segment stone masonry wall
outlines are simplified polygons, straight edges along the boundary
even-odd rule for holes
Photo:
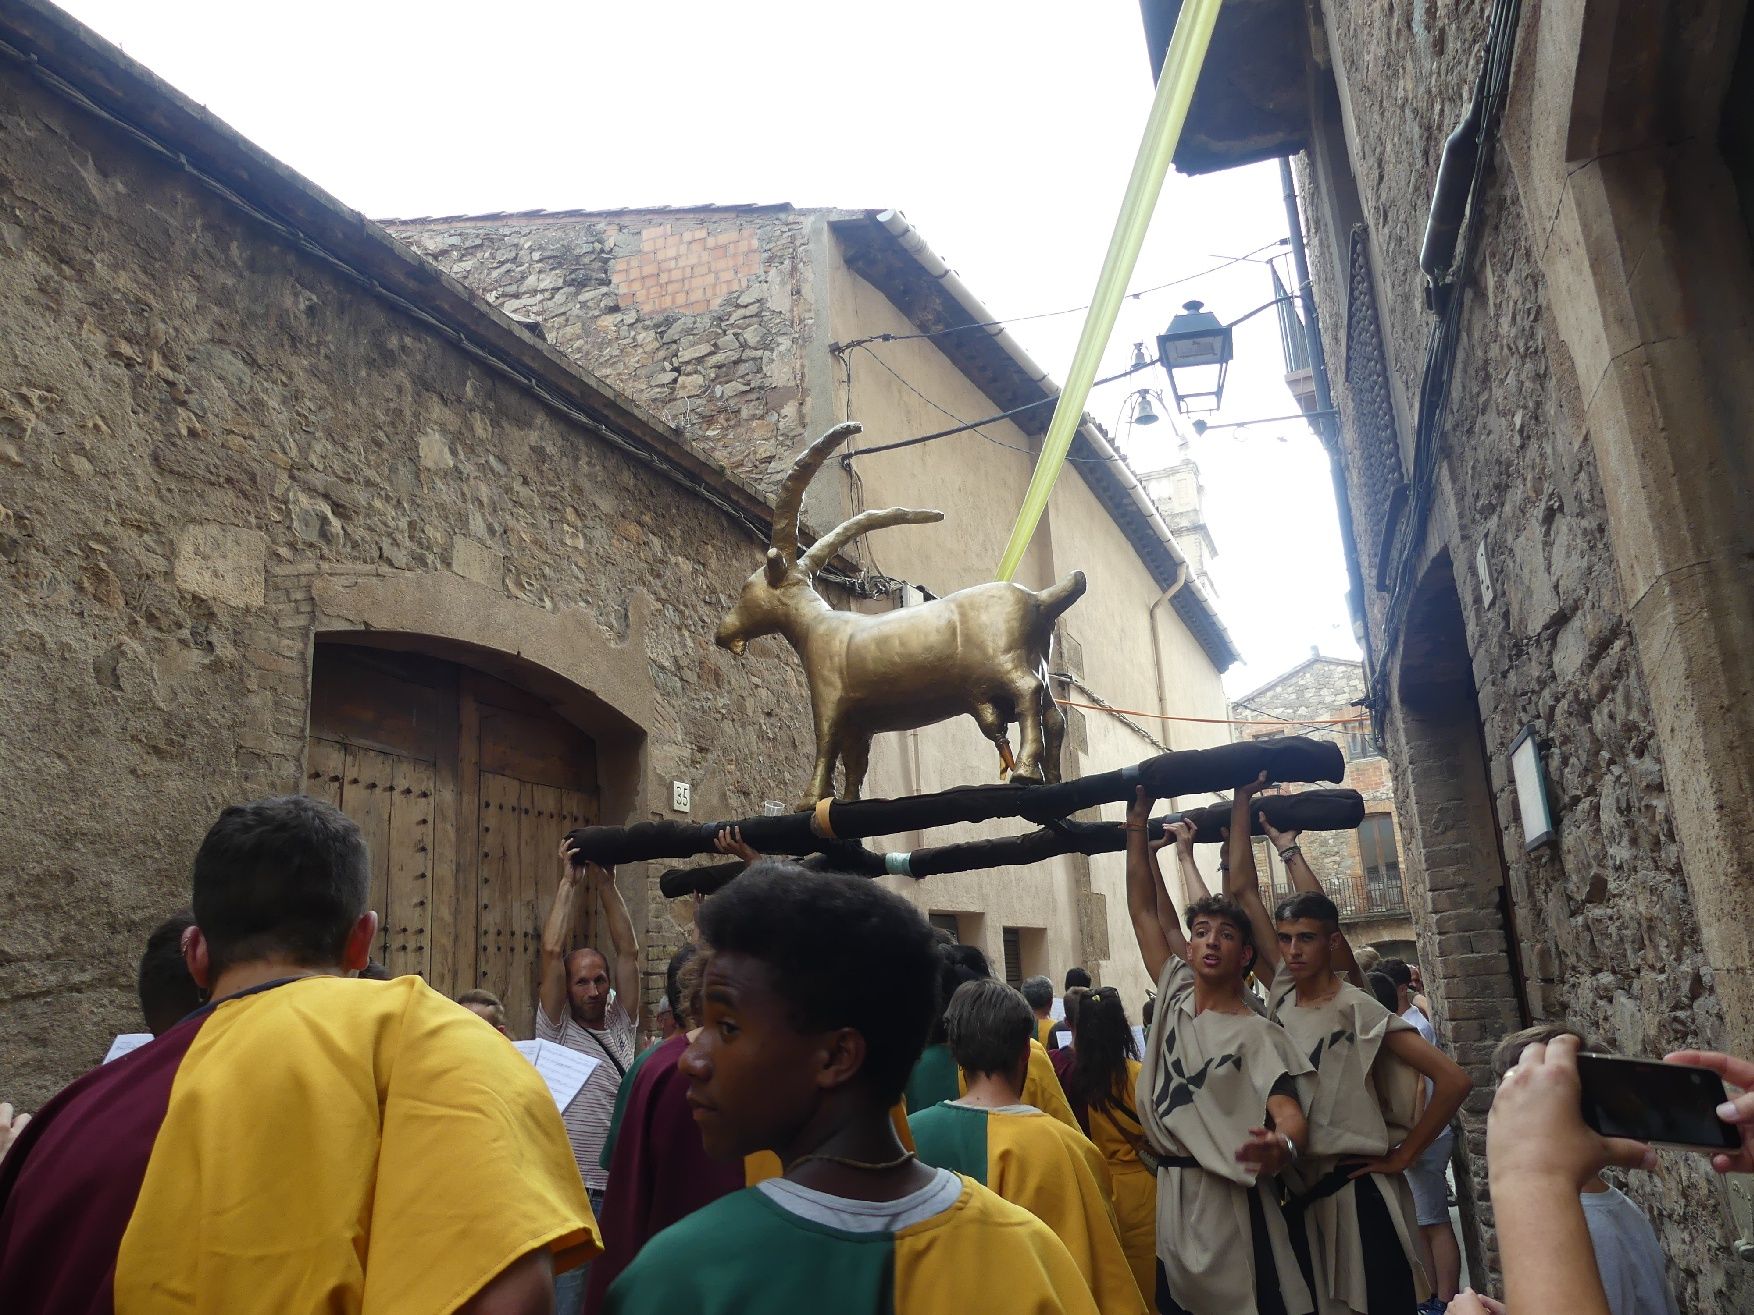
[[[1472,1183],[1484,1184],[1483,1121],[1491,1085],[1480,1081],[1510,984],[1497,912],[1477,903],[1497,879],[1484,870],[1451,871],[1447,854],[1504,855],[1532,1014],[1569,1023],[1624,1054],[1649,1055],[1717,1039],[1719,1020],[1672,825],[1648,701],[1607,541],[1602,491],[1568,358],[1555,333],[1551,303],[1566,291],[1546,286],[1530,246],[1545,218],[1527,214],[1513,179],[1501,166],[1491,179],[1484,238],[1470,283],[1427,553],[1451,561],[1466,634],[1466,654],[1422,652],[1410,630],[1403,656],[1383,653],[1380,594],[1369,600],[1379,661],[1399,662],[1395,697],[1430,664],[1461,660],[1478,690],[1483,810],[1464,809],[1467,782],[1455,780],[1457,727],[1440,745],[1415,726],[1389,728],[1394,771],[1422,957],[1438,965],[1438,1013],[1446,1041],[1478,1082],[1467,1109]],[[1370,231],[1387,361],[1403,402],[1416,398],[1430,324],[1416,259],[1442,142],[1471,96],[1489,6],[1391,8],[1355,0],[1328,0],[1327,27],[1360,154],[1352,162],[1361,210]],[[1625,1188],[1651,1215],[1670,1260],[1682,1310],[1730,1310],[1754,1305],[1754,1275],[1724,1266],[1725,1231],[1708,1172],[1697,1157],[1667,1155],[1654,1175],[1630,1175]],[[1532,722],[1544,740],[1559,842],[1525,855],[1507,757],[1512,739]],[[1347,237],[1324,232],[1325,206],[1305,205],[1326,347],[1343,417],[1356,406],[1342,379],[1348,310],[1346,273],[1329,259]],[[1347,418],[1342,425],[1354,496],[1359,496],[1359,437]],[[1483,542],[1492,598],[1488,602],[1475,563]],[[1360,544],[1369,590],[1374,588],[1372,545]],[[1461,833],[1463,827],[1500,827],[1501,837]]]
[[[742,663],[712,647],[710,635],[761,551],[750,535],[700,499],[661,479],[281,239],[34,83],[8,70],[0,85],[0,411],[0,829],[6,918],[0,920],[0,1067],[9,1100],[31,1109],[102,1056],[111,1034],[139,1027],[132,975],[147,929],[187,898],[187,866],[200,836],[223,804],[301,785],[315,578],[444,580],[532,618],[533,631],[568,624],[650,692],[646,771],[694,780],[699,814],[756,812],[774,782],[800,779],[810,759],[806,696],[794,665],[763,640]],[[678,939],[653,886],[633,915],[646,924],[649,973]],[[496,642],[515,653],[526,640],[513,625]]]
[[[799,444],[805,386],[803,353],[810,329],[809,251],[804,224],[788,209],[628,212],[388,223],[394,234],[514,318],[539,325],[548,342],[621,391],[666,418],[733,471],[764,489],[776,488]]]
[[[1336,742],[1346,756],[1345,774],[1339,788],[1355,789],[1365,798],[1367,813],[1394,815],[1393,787],[1388,764],[1369,739],[1369,724],[1331,724],[1337,719],[1361,715],[1352,704],[1364,695],[1362,665],[1355,661],[1317,656],[1231,705],[1233,719],[1259,718],[1256,724],[1238,728],[1242,739],[1285,733]],[[1357,944],[1408,938],[1405,910],[1345,916],[1345,896],[1362,899],[1365,891],[1361,853],[1356,832],[1306,832],[1298,841],[1311,868],[1342,904],[1344,926]],[[1263,838],[1255,843],[1257,871],[1268,873],[1270,848]],[[1273,857],[1271,870],[1277,883],[1287,884],[1282,865]]]

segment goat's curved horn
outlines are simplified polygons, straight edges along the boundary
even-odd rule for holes
[[[873,530],[897,525],[934,523],[945,519],[942,511],[899,508],[867,510],[849,519],[820,538],[798,561],[799,568],[805,575],[811,575],[826,565],[844,547],[858,537]]]
[[[848,438],[863,431],[858,422],[848,421],[836,425],[815,441],[796,458],[791,469],[786,476],[776,499],[771,544],[790,562],[797,557],[797,535],[799,514],[804,491],[830,453]]]

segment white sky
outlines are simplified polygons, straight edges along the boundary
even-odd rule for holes
[[[588,0],[498,0],[497,4],[312,0],[296,5],[240,4],[235,0],[60,0],[68,11],[345,203],[377,218],[518,209],[763,202],[901,209],[999,317],[1082,306],[1092,292],[1153,91],[1137,5],[1128,0],[1085,3],[890,0],[858,9],[791,0],[598,4]],[[1355,658],[1345,605],[1345,575],[1326,459],[1307,424],[1293,421],[1193,439],[1219,558],[1214,568],[1222,616],[1246,659],[1225,678],[1232,694],[1244,692],[1320,649]],[[1131,287],[1150,287],[1273,242],[1287,231],[1277,165],[1272,163],[1193,179],[1171,173]],[[1187,297],[1200,297],[1227,322],[1272,298],[1266,267],[1246,262],[1184,286],[1127,302],[1099,377],[1126,366],[1133,340],[1152,341]],[[1269,310],[1240,327],[1221,421],[1285,415],[1296,409],[1285,387],[1275,317]],[[1055,377],[1064,376],[1083,321],[1080,314],[1019,323],[1012,332]],[[1163,424],[1126,436],[1136,469],[1172,461],[1175,435]],[[1131,383],[1097,390],[1087,409],[1110,430]]]

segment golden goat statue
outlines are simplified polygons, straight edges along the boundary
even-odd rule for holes
[[[1065,720],[1047,685],[1047,660],[1054,621],[1086,591],[1081,571],[1040,593],[1009,582],[982,584],[915,606],[876,615],[836,610],[816,591],[811,580],[847,544],[869,531],[893,525],[930,523],[943,519],[943,512],[900,508],[864,510],[799,552],[798,519],[804,491],[828,455],[862,427],[850,421],[836,426],[807,448],[793,464],[776,500],[771,543],[763,566],[751,575],[716,633],[717,644],[740,656],[748,640],[777,632],[791,644],[805,667],[812,704],[817,755],[810,787],[798,807],[807,810],[832,794],[836,761],[844,768],[842,799],[858,798],[875,733],[916,728],[966,713],[973,716],[988,739],[1004,746],[1010,721],[1020,725],[1021,743],[1011,779],[1057,782]]]

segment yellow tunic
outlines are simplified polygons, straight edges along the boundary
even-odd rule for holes
[[[945,1102],[910,1117],[921,1157],[926,1163],[971,1175],[1004,1198],[1028,1210],[1051,1229],[1070,1253],[1104,1315],[1145,1315],[1146,1305],[1120,1241],[1107,1164],[1086,1136],[1026,1105],[994,1109]]]
[[[1154,1300],[1156,1235],[1156,1177],[1140,1160],[1136,1149],[1145,1139],[1139,1121],[1112,1101],[1107,1110],[1088,1109],[1090,1138],[1108,1165],[1113,1191],[1114,1208],[1126,1257],[1146,1301]],[[1141,1065],[1136,1060],[1127,1060],[1127,1084],[1118,1097],[1130,1112]]]
[[[315,976],[223,1001],[202,1026],[173,1078],[168,1105],[116,1263],[116,1312],[391,1312],[450,1313],[528,1251],[549,1248],[557,1270],[571,1269],[601,1251],[595,1222],[556,1105],[539,1075],[501,1036],[413,975],[384,982]]]

